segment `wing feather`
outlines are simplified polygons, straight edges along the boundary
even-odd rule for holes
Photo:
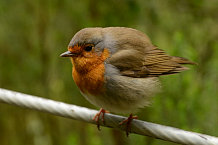
[[[132,49],[128,50],[123,50],[119,52],[116,55],[116,53],[109,59],[109,63],[110,63],[115,66],[119,69],[122,75],[133,77],[151,77],[155,76],[168,75],[178,73],[182,71],[184,71],[188,69],[187,67],[182,66],[182,64],[195,64],[187,59],[180,57],[170,56],[166,54],[163,50],[156,48],[158,47],[153,47],[155,48],[148,50],[150,51],[141,52]]]

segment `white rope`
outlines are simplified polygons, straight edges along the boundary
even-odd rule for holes
[[[14,105],[35,110],[37,110],[61,116],[91,123],[96,124],[92,119],[98,111],[86,108],[68,104],[46,99],[41,98],[30,95],[20,93],[0,88],[0,101],[3,102]],[[161,125],[147,122],[139,120],[133,120],[131,123],[131,132],[138,134],[152,137],[181,144],[192,145],[218,145],[218,138],[211,136],[183,130],[171,127]],[[118,128],[125,131],[125,126],[119,125],[119,122],[124,121],[125,117],[120,116],[107,113],[105,116],[105,124],[100,125],[114,128]]]

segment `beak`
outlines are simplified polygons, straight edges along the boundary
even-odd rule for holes
[[[67,51],[63,53],[59,56],[62,57],[72,57],[76,55],[70,51]]]

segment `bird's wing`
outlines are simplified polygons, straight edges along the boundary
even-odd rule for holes
[[[145,52],[143,52],[133,49],[125,50],[121,50],[112,55],[108,60],[108,64],[109,63],[113,65],[121,71],[119,72],[123,75],[131,77],[150,77],[155,76],[168,75],[180,72],[189,69],[186,67],[182,66],[182,64],[194,64],[194,63],[184,58],[180,57],[176,57],[167,55],[163,50],[156,48],[158,47],[154,47]]]

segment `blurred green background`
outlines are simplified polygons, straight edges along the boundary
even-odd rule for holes
[[[140,119],[192,131],[218,136],[218,43],[218,0],[164,0],[110,0],[104,1],[90,0],[34,0],[36,1],[26,0],[21,1],[15,0],[0,0],[0,87],[64,102],[97,109],[82,97],[74,83],[71,74],[71,63],[69,59],[65,59],[58,57],[61,53],[67,50],[67,46],[73,35],[79,30],[86,27],[95,27],[120,26],[131,27],[139,30],[145,32],[158,47],[165,50],[168,54],[187,58],[198,63],[198,66],[190,66],[190,70],[179,74],[161,77],[163,85],[163,91],[154,97],[152,106],[143,109],[137,114]],[[0,103],[0,145],[129,145],[133,144],[142,145],[175,145],[168,142],[132,134],[127,138],[123,132],[102,127],[100,133],[95,126],[85,123],[13,106]]]

